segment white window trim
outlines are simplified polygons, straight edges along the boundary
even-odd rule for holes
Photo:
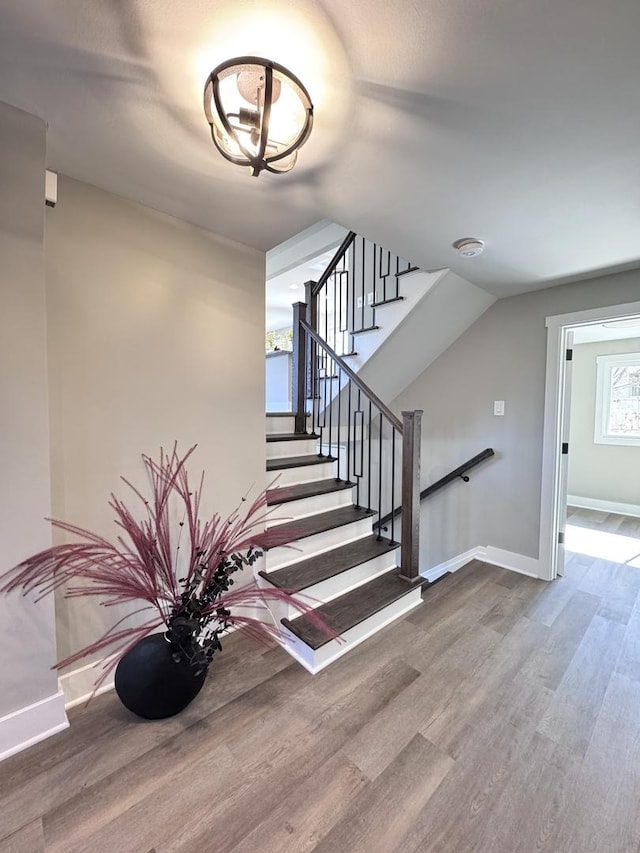
[[[597,365],[595,410],[594,443],[599,444],[626,446],[640,446],[640,436],[628,436],[614,435],[607,433],[611,386],[610,376],[611,368],[620,364],[628,364],[634,366],[640,366],[640,353],[634,352],[621,354],[597,356],[596,361]]]

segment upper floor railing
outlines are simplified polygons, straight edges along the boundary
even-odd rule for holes
[[[335,253],[327,268],[317,282],[307,282],[305,298],[309,311],[309,323],[338,355],[349,355],[355,353],[355,336],[360,333],[376,329],[376,308],[401,299],[399,281],[402,276],[418,268],[394,253],[350,231]]]

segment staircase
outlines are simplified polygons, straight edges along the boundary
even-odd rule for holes
[[[372,532],[378,513],[354,505],[354,485],[337,478],[337,458],[318,454],[318,435],[295,432],[295,415],[287,413],[267,414],[267,472],[274,477],[279,474],[276,486],[268,492],[268,504],[274,508],[272,522],[290,530],[293,539],[291,546],[271,548],[266,555],[266,568],[259,573],[261,585],[269,584],[292,592],[294,597],[310,603],[339,636],[338,640],[329,638],[306,617],[290,612],[280,614],[287,651],[312,673],[317,672],[392,621],[421,604],[421,583],[411,584],[399,577],[397,562],[398,543],[379,537]]]

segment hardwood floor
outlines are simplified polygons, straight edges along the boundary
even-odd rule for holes
[[[630,537],[640,539],[640,518],[619,514],[590,509],[567,506],[567,520],[571,524],[604,532],[621,534]]]
[[[153,723],[133,718],[110,693],[70,713],[71,729],[0,764],[0,853],[224,853],[300,853],[419,853],[639,853],[640,833],[640,569],[571,554],[564,578],[549,584],[475,562],[431,588],[422,606],[313,678],[277,648],[260,649],[238,635],[228,639],[199,698],[178,718]]]

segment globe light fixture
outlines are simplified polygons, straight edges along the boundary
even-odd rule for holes
[[[308,139],[313,123],[313,107],[308,93],[302,83],[287,69],[275,62],[258,57],[246,56],[225,61],[211,72],[206,82],[204,92],[204,108],[214,144],[224,158],[235,164],[249,167],[253,176],[257,176],[264,170],[275,173],[287,172],[295,165],[298,150]]]

